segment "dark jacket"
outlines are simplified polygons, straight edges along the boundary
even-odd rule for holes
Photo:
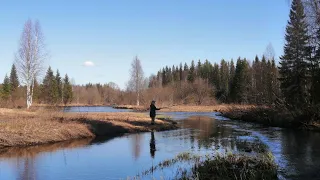
[[[161,110],[159,108],[155,108],[157,107],[153,104],[151,104],[150,107],[150,117],[155,117],[156,115],[156,110]]]

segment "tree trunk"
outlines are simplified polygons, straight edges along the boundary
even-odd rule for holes
[[[139,106],[140,104],[139,100],[140,98],[140,92],[138,92],[137,95],[137,104],[135,105]]]

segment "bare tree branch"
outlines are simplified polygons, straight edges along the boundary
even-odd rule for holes
[[[137,56],[136,56],[134,60],[132,61],[131,66],[130,75],[130,79],[127,85],[127,89],[136,93],[137,99],[137,105],[140,105],[140,96],[141,92],[145,87],[145,82],[144,73],[142,68],[141,63]]]
[[[15,64],[22,84],[27,87],[27,108],[29,108],[32,104],[33,91],[34,81],[39,75],[43,69],[43,65],[45,58],[46,60],[47,55],[44,43],[44,38],[41,29],[40,23],[37,21],[33,24],[32,20],[30,19],[26,21],[20,39],[18,50],[15,56]]]

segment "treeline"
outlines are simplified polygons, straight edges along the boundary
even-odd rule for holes
[[[207,93],[201,94],[203,99],[207,98],[212,100],[216,99],[221,102],[228,103],[240,103],[263,104],[272,104],[279,94],[279,83],[277,79],[279,75],[275,62],[273,58],[267,60],[265,56],[262,56],[261,61],[257,55],[254,60],[250,61],[245,58],[238,58],[235,65],[233,60],[229,61],[221,60],[220,64],[215,63],[213,64],[207,60],[203,63],[199,60],[195,66],[195,61],[192,61],[189,67],[186,62],[183,67],[181,62],[179,66],[166,67],[159,71],[156,76],[150,76],[149,88],[158,88],[173,87],[180,90],[175,93],[183,93],[182,89],[186,89],[187,85],[190,89],[186,95],[180,97],[187,99],[194,96],[194,102],[199,104],[203,103],[196,97],[199,96],[199,88],[206,89]]]
[[[66,74],[64,78],[61,77],[59,71],[57,70],[55,75],[52,70],[51,67],[49,67],[44,78],[42,83],[39,83],[35,78],[33,84],[33,101],[39,104],[49,104],[54,105],[71,103],[73,99],[73,90],[72,85],[67,74]],[[1,86],[0,96],[1,100],[1,106],[7,107],[11,107],[24,106],[26,97],[25,92],[26,87],[20,84],[15,65],[13,64],[11,69],[10,76],[5,76],[3,83]]]

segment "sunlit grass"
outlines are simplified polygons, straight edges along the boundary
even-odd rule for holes
[[[156,131],[175,129],[178,127],[171,122],[157,119],[155,125],[151,125],[151,119],[146,114],[140,113],[130,113],[126,112],[122,113],[64,113],[61,111],[53,110],[39,109],[33,112],[22,110],[0,109],[0,147],[15,146],[24,146],[63,141],[73,139],[78,139],[88,137],[115,135],[120,135],[125,133],[146,132],[155,130]]]
[[[213,155],[200,156],[189,153],[182,153],[171,159],[165,160],[145,171],[133,178],[134,179],[140,179],[140,178],[151,174],[155,171],[163,170],[165,168],[169,168],[176,164],[181,163],[189,163],[189,168],[185,168],[181,167],[177,169],[176,175],[173,179],[188,180],[207,180],[220,179],[227,180],[240,179],[244,180],[267,179],[277,179],[277,166],[271,153],[265,153],[253,156],[246,155],[242,154],[234,154],[230,153],[226,154],[221,154],[217,153]]]

